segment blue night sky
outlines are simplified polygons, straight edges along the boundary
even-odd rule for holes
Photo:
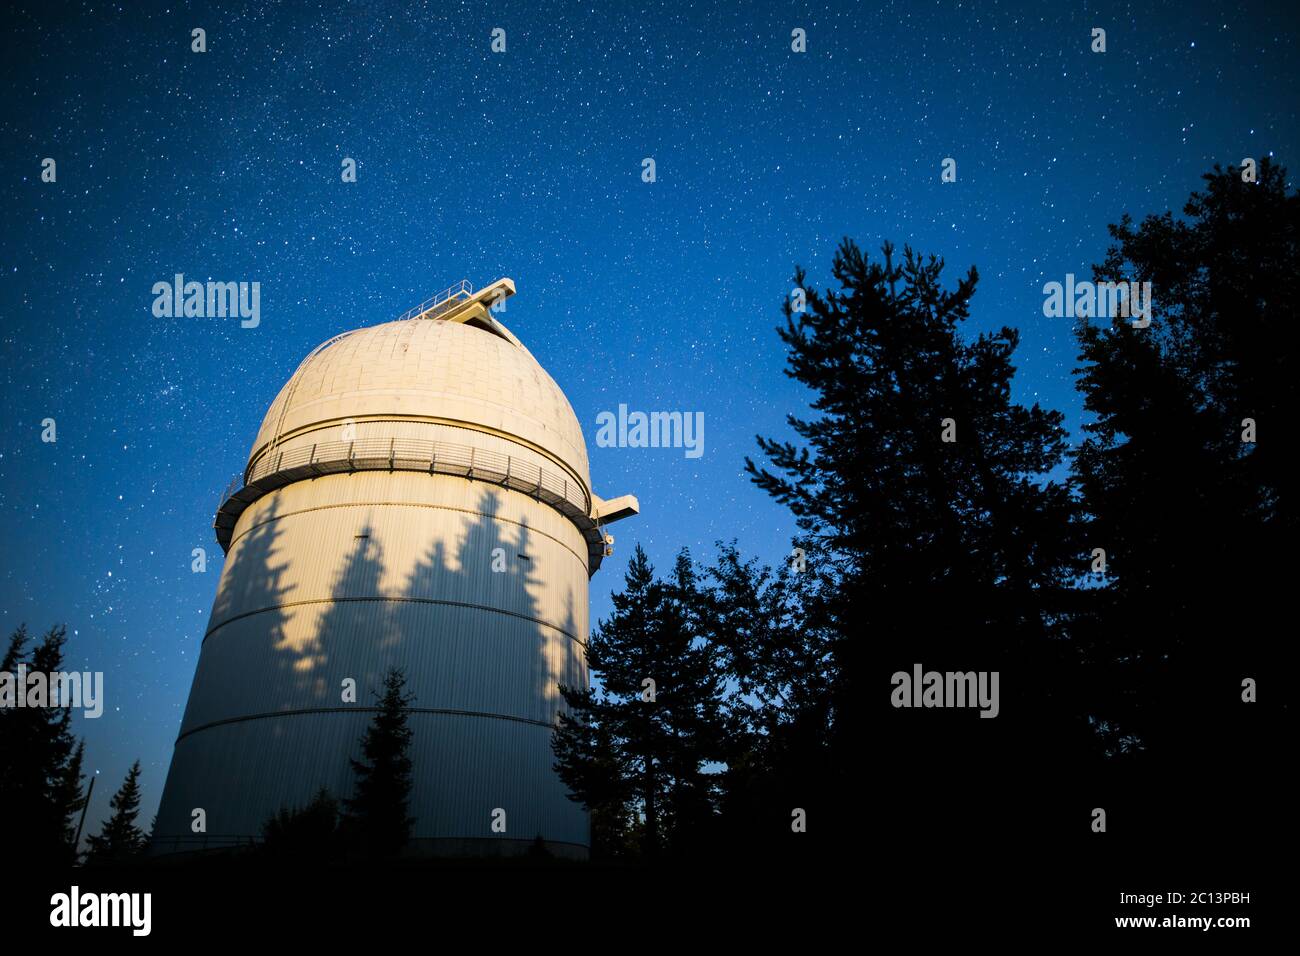
[[[757,433],[785,437],[784,417],[808,399],[787,377],[775,328],[796,262],[824,287],[836,241],[847,234],[874,252],[884,238],[947,258],[950,283],[972,263],[982,272],[969,334],[1007,324],[1021,328],[1016,397],[1065,410],[1075,439],[1080,421],[1069,320],[1042,317],[1043,283],[1090,273],[1119,214],[1178,211],[1206,169],[1268,154],[1297,162],[1296,19],[1264,3],[604,3],[335,3],[316,13],[285,5],[33,4],[5,15],[0,118],[0,342],[0,429],[0,627],[69,625],[68,667],[105,672],[105,716],[75,723],[87,740],[87,769],[101,773],[87,828],[95,828],[132,759],[143,760],[144,825],[155,813],[221,569],[212,516],[276,392],[312,346],[344,330],[385,321],[463,277],[480,286],[509,275],[519,288],[502,318],[567,392],[587,436],[597,493],[639,495],[643,514],[616,527],[616,555],[593,580],[593,621],[604,614],[635,542],[665,571],[681,546],[707,558],[719,537],[771,562],[787,555],[794,522],[742,475]],[[180,272],[190,279],[261,283],[261,325],[244,330],[236,319],[155,319],[151,286]],[[596,415],[618,408],[704,412],[705,452],[595,447]],[[193,548],[209,550],[208,573],[190,572]],[[206,29],[208,53],[191,53],[191,28]],[[1107,30],[1107,53],[1090,52],[1091,28]],[[490,52],[492,28],[506,29],[507,53]],[[957,159],[957,182],[940,183],[943,158]],[[341,182],[342,158],[357,160],[357,183]],[[807,53],[791,52],[793,28],[807,30]],[[44,418],[57,420],[57,443],[40,441]],[[43,158],[57,160],[57,182],[41,182]],[[657,182],[641,181],[645,157],[655,159]]]

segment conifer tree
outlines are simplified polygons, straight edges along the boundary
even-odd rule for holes
[[[20,624],[11,636],[3,661],[0,665],[0,671],[12,673],[16,671],[17,665],[24,657],[25,648],[29,638],[25,624]]]
[[[43,704],[28,698],[23,707],[7,706],[0,711],[0,818],[10,829],[13,851],[29,858],[55,864],[70,863],[75,857],[74,839],[76,815],[82,807],[81,782],[81,752],[71,730],[71,708],[68,703],[54,700],[49,678],[62,670],[66,628],[53,626],[27,656],[28,637],[25,627],[19,627],[11,637],[1,668],[11,689],[16,691],[19,666],[26,665],[25,675],[42,674],[45,698]]]
[[[1241,845],[1253,841],[1247,827],[1268,817],[1257,810],[1274,789],[1269,776],[1287,746],[1288,695],[1274,678],[1293,671],[1294,653],[1271,622],[1288,621],[1296,524],[1294,451],[1300,431],[1300,387],[1295,371],[1300,341],[1300,192],[1288,188],[1285,170],[1264,157],[1255,182],[1244,181],[1240,170],[1214,167],[1177,219],[1170,211],[1136,223],[1127,215],[1109,229],[1113,244],[1093,275],[1097,281],[1151,283],[1151,325],[1136,328],[1131,318],[1090,320],[1077,328],[1082,360],[1078,383],[1093,418],[1074,460],[1073,475],[1089,514],[1089,547],[1104,548],[1108,567],[1097,596],[1096,628],[1121,641],[1106,703],[1111,750],[1132,762],[1152,810],[1143,824],[1152,838],[1161,831],[1177,843],[1190,826],[1202,831],[1206,808],[1217,807],[1218,833],[1238,832]],[[1207,754],[1230,754],[1252,781],[1204,772]],[[1244,680],[1268,686],[1272,687],[1248,704]]]
[[[393,669],[386,674],[376,713],[361,742],[363,760],[349,760],[356,779],[355,794],[344,801],[345,811],[343,825],[347,838],[363,856],[390,857],[398,855],[409,841],[414,820],[409,814],[410,796],[413,784],[412,763],[409,754],[412,732],[408,725],[409,709],[413,696],[405,692],[406,679],[402,669]]]
[[[86,865],[103,865],[128,863],[138,858],[146,848],[146,835],[136,824],[140,808],[140,797],[139,780],[141,769],[138,759],[129,770],[122,786],[110,800],[111,816],[104,823],[100,833],[89,837],[86,855]]]
[[[11,635],[0,669],[0,679],[10,678],[15,700],[6,700],[0,710],[0,820],[7,828],[15,824],[23,813],[24,784],[30,779],[26,771],[33,767],[30,757],[30,723],[16,707],[16,688],[18,677],[18,665],[25,660],[26,648],[29,638],[25,625],[20,625]]]
[[[744,560],[735,544],[719,544],[718,559],[707,570],[700,621],[703,635],[719,653],[719,661],[729,682],[725,788],[722,810],[730,853],[796,851],[787,829],[774,833],[773,821],[789,819],[793,807],[800,806],[820,816],[827,779],[832,770],[828,736],[833,632],[810,614],[819,590],[833,585],[818,573],[818,562],[800,547],[777,572],[753,559]]]
[[[722,752],[722,682],[714,651],[700,640],[697,629],[698,585],[688,553],[679,556],[671,580],[657,579],[644,551],[638,546],[629,562],[624,591],[613,595],[614,613],[599,624],[587,647],[587,660],[596,690],[560,686],[569,711],[561,714],[553,742],[557,772],[569,787],[572,797],[592,809],[594,825],[612,817],[621,826],[629,800],[642,819],[640,852],[646,857],[694,852],[716,813],[717,781],[704,767]]]
[[[870,261],[846,239],[832,262],[838,288],[822,293],[808,287],[804,270],[797,270],[793,282],[806,292],[806,311],[796,312],[788,300],[780,336],[788,349],[787,374],[812,390],[814,417],[787,419],[799,441],[757,439],[771,467],[746,464],[753,481],[793,512],[818,572],[834,582],[817,593],[808,613],[831,629],[830,735],[840,778],[832,804],[840,815],[860,801],[862,772],[888,775],[897,785],[877,791],[886,802],[876,812],[901,824],[934,831],[941,821],[964,832],[993,829],[996,815],[1019,819],[1011,807],[1033,764],[1038,773],[1089,743],[1086,715],[1074,708],[1079,672],[1065,636],[1069,584],[1080,572],[1082,557],[1071,496],[1065,486],[1046,477],[1063,462],[1066,438],[1060,413],[1011,400],[1017,331],[1006,327],[966,339],[960,333],[978,282],[974,267],[949,290],[941,283],[944,261],[905,249],[900,263],[887,243],[881,261]],[[997,720],[892,707],[891,676],[919,664],[927,670],[1000,673],[1001,707]],[[948,802],[952,779],[983,779],[976,799]]]
[[[85,743],[84,739],[79,741],[72,757],[69,761],[53,795],[53,804],[68,809],[63,821],[63,841],[68,850],[64,860],[69,863],[74,862],[79,854],[78,848],[74,846],[77,834],[78,820],[86,800],[82,790]]]
[[[602,703],[591,689],[564,688],[563,694],[570,710],[560,712],[552,746],[556,759],[555,769],[567,787],[572,798],[589,809],[590,817],[592,858],[611,859],[633,855],[636,849],[631,836],[631,822],[635,814],[631,761],[615,744],[610,721],[602,720],[598,714]]]
[[[282,808],[264,823],[262,850],[267,856],[277,859],[331,861],[337,854],[340,812],[338,802],[323,786],[307,806],[294,809]]]

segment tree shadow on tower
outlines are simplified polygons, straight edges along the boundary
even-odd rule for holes
[[[475,517],[457,531],[457,539],[438,538],[411,571],[397,605],[403,623],[392,628],[388,656],[406,668],[416,700],[412,710],[430,715],[416,724],[414,806],[419,808],[418,836],[530,841],[541,832],[551,797],[549,735],[558,701],[556,675],[572,665],[576,637],[571,607],[563,614],[559,597],[544,590],[555,574],[544,565],[558,553],[554,548],[537,548],[538,534],[522,519],[505,516],[503,504],[515,492],[484,488],[473,508]],[[493,830],[494,812],[503,809],[505,831]],[[434,735],[421,740],[421,728]]]
[[[281,663],[294,672],[298,694],[321,706],[338,706],[342,700],[343,680],[350,678],[356,681],[357,705],[368,705],[368,688],[378,688],[386,668],[377,662],[379,650],[391,640],[393,624],[390,600],[383,587],[384,550],[371,522],[367,521],[354,535],[352,544],[330,590],[331,600],[315,627],[301,637],[295,646],[285,648],[295,656]],[[351,673],[359,663],[366,665],[360,673]]]

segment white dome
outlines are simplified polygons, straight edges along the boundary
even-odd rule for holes
[[[515,292],[508,277],[472,294],[466,282],[435,297],[398,320],[337,335],[310,352],[271,404],[253,445],[241,480],[227,488],[213,524],[220,544],[228,550],[241,514],[262,496],[294,482],[311,481],[328,474],[378,470],[450,474],[519,491],[555,509],[575,524],[585,540],[592,574],[611,544],[601,527],[639,512],[634,495],[605,499],[592,492],[586,449],[579,422],[562,391],[519,340],[490,313],[488,306]]]
[[[489,448],[499,443],[470,434],[475,432],[522,445],[559,464],[591,492],[588,459],[579,421],[562,391],[527,349],[483,325],[435,319],[416,319],[391,322],[346,333],[313,353],[284,386],[269,409],[250,452],[250,466],[275,443],[300,444],[307,434],[335,428],[348,422],[391,423],[383,434],[392,434],[392,423],[416,423],[464,429],[463,442]]]

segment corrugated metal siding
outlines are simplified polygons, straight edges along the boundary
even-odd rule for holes
[[[374,505],[374,515],[394,505],[410,505],[413,509],[438,507],[457,510],[471,517],[487,513],[503,523],[503,538],[517,541],[519,531],[526,525],[530,535],[540,534],[566,543],[576,555],[586,555],[586,544],[572,522],[550,507],[540,506],[525,494],[506,489],[499,485],[465,480],[452,476],[404,472],[367,471],[350,474],[330,475],[290,485],[256,501],[240,516],[226,565],[234,561],[243,538],[255,532],[268,521],[281,517],[336,506]]]
[[[540,834],[547,840],[589,845],[587,814],[565,796],[563,785],[552,772],[548,730],[533,725],[465,716],[417,713],[412,715],[412,760],[417,774],[411,802],[415,839],[465,838],[530,840]],[[260,838],[262,822],[279,808],[306,805],[322,785],[336,795],[350,795],[353,783],[346,757],[360,755],[359,741],[370,719],[366,712],[285,716],[220,726],[179,740],[156,828],[162,850],[169,836],[182,836],[189,844],[192,808],[204,808],[208,831],[215,844],[222,838]],[[491,833],[492,811],[498,807],[506,810],[506,834]]]
[[[344,678],[356,680],[358,703],[367,704],[389,667],[404,666],[418,706],[479,711],[550,724],[562,703],[554,684],[583,685],[585,677],[580,648],[575,642],[525,622],[499,618],[479,610],[428,604],[353,602],[301,614],[284,629],[267,628],[273,617],[262,615],[245,618],[215,633],[204,646],[181,733],[218,721],[249,714],[342,705],[341,689]],[[324,628],[313,631],[310,626],[324,619]],[[301,639],[302,647],[286,646]]]
[[[389,666],[404,666],[417,709],[467,712],[414,714],[417,839],[488,837],[492,808],[506,808],[512,837],[587,844],[587,815],[567,798],[553,770],[549,728],[561,703],[555,683],[586,686],[581,644],[588,630],[588,582],[582,537],[564,516],[518,492],[439,475],[370,473],[331,476],[292,485],[270,494],[241,516],[223,573],[159,814],[157,835],[188,837],[191,809],[206,808],[209,834],[257,837],[262,822],[281,806],[303,805],[322,784],[341,796],[352,793],[348,762],[368,722],[372,696]],[[357,680],[357,704],[341,702],[342,679]],[[507,571],[493,573],[494,548],[503,549]]]

